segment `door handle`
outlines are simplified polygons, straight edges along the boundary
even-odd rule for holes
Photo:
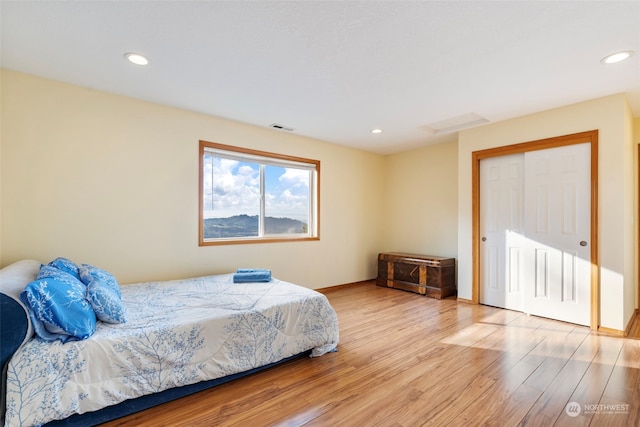
[[[481,239],[483,242],[487,240],[487,238],[486,237],[482,237]]]
[[[579,244],[584,247],[585,245],[586,247],[588,243],[586,242],[588,241],[582,240]]]

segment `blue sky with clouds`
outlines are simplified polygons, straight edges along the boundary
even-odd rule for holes
[[[205,154],[203,175],[204,193],[204,218],[225,217],[242,214],[255,215],[259,214],[260,192],[260,173],[258,164],[209,156]],[[309,206],[309,178],[310,172],[306,170],[273,166],[265,166],[265,182],[266,216],[295,218],[307,222]]]

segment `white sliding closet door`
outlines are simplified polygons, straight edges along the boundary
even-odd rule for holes
[[[480,260],[481,274],[480,299],[481,303],[583,325],[590,325],[590,144],[579,144],[485,159],[480,161]]]
[[[481,243],[481,282],[480,303],[523,312],[523,283],[524,275],[522,261],[524,249],[524,157],[523,153],[498,157],[489,158],[481,160],[480,175],[481,187],[480,191]]]
[[[579,144],[526,153],[525,184],[525,233],[527,240],[527,259],[525,263],[527,282],[525,300],[525,312],[541,316],[583,325],[590,325],[590,144]]]

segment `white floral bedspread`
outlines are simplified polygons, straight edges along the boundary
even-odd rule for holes
[[[121,287],[127,322],[123,324],[108,324],[100,322],[94,335],[86,340],[65,343],[44,341],[34,338],[15,353],[8,367],[5,426],[31,426],[81,413],[92,411],[143,395],[249,370],[312,349],[312,356],[319,356],[336,348],[339,337],[337,315],[324,295],[309,289],[275,279],[267,283],[232,283],[232,275],[219,275],[174,281],[141,283]]]

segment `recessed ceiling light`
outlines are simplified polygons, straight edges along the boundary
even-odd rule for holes
[[[623,61],[630,57],[633,53],[633,51],[621,51],[607,56],[600,61],[607,64],[611,64]]]
[[[127,60],[134,64],[139,65],[147,65],[148,63],[148,59],[143,56],[139,54],[135,53],[126,53],[124,56]]]
[[[383,132],[383,130],[381,129],[375,128],[377,129],[372,129],[371,132],[373,134],[379,134]]]

